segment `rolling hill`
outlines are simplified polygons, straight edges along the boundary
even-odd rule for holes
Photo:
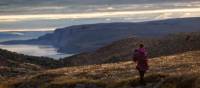
[[[194,32],[188,33],[189,29],[185,29],[187,33],[182,33],[177,32],[170,34],[172,32],[162,32],[167,35],[165,36],[131,37],[118,40],[119,41],[112,41],[112,43],[95,50],[89,52],[85,52],[69,57],[58,60],[53,59],[44,57],[37,57],[29,56],[8,51],[0,49],[0,88],[199,88],[200,78],[199,73],[200,75],[199,65],[200,67],[200,32]],[[138,74],[135,68],[135,64],[131,60],[132,51],[142,42],[148,50],[149,56],[150,69],[144,79],[147,81],[147,86],[140,87],[139,83]],[[60,29],[51,34],[46,35],[34,40],[20,41],[11,41],[14,42],[24,42],[35,43],[39,44],[41,42],[47,41],[49,44],[53,43],[46,40],[60,41],[65,40],[65,30]],[[187,26],[192,28],[190,29],[198,30],[197,22],[196,26]],[[178,22],[182,21],[178,21],[174,24],[183,26],[184,25]],[[55,36],[55,32],[59,34],[55,38],[50,36]],[[66,30],[70,33],[75,32],[73,31]],[[90,31],[88,29],[82,29],[81,32],[84,30]],[[78,32],[76,29],[74,36]],[[64,33],[62,37],[60,33]],[[112,24],[116,26],[116,23]],[[166,25],[172,25],[171,23]],[[74,26],[73,29],[78,26]],[[92,34],[94,32],[88,32]],[[56,40],[58,38],[61,40]],[[192,24],[186,23],[190,25]],[[95,23],[95,27],[97,26]]]
[[[14,52],[12,52],[5,50],[0,49],[0,79],[3,78],[10,78],[20,76],[24,76],[24,75],[36,73],[45,69],[55,68],[62,67],[63,65],[62,63],[56,60],[50,58],[44,57],[39,57],[31,56],[20,54],[18,54]]]
[[[138,44],[143,43],[146,47],[148,51],[149,55],[149,57],[156,57],[170,55],[181,53],[189,51],[200,50],[200,33],[198,32],[194,33],[184,33],[172,34],[165,37],[159,38],[132,38],[124,39],[117,41],[113,42],[113,43],[98,49],[96,51],[92,52],[86,52],[82,53],[69,57],[67,57],[63,59],[60,60],[65,63],[69,63],[66,65],[71,66],[84,65],[95,64],[110,63],[115,62],[126,61],[131,60],[131,58],[133,50],[137,48],[138,46]]]
[[[157,21],[144,22],[134,23],[100,23],[96,24],[78,25],[62,28],[60,28],[56,30],[52,33],[47,34],[36,39],[27,40],[2,42],[2,44],[34,44],[51,45],[57,48],[59,52],[70,53],[71,53],[92,52],[99,48],[109,44],[115,41],[116,41],[133,37],[143,38],[144,37],[152,37],[154,38],[163,37],[170,34],[184,32],[196,32],[200,31],[199,27],[200,23],[200,18],[196,17],[197,18],[188,18],[172,19]]]

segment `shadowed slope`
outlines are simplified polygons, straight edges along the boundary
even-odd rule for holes
[[[198,32],[194,33],[186,33],[176,34],[170,35],[166,37],[154,39],[148,38],[131,38],[125,39],[118,41],[114,42],[111,44],[96,50],[95,52],[82,53],[77,55],[71,56],[73,57],[68,57],[63,59],[63,62],[68,63],[68,66],[79,65],[97,64],[106,63],[117,62],[122,61],[126,61],[131,60],[132,53],[134,49],[138,47],[138,44],[143,43],[146,47],[149,53],[149,57],[157,57],[165,55],[171,55],[179,53],[181,53],[194,50],[200,50],[200,33]]]

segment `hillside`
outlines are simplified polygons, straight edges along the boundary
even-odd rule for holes
[[[186,18],[172,19],[156,21],[143,22],[135,23],[128,22],[120,23],[104,23],[92,24],[78,25],[62,28],[57,29],[52,33],[47,34],[36,39],[29,40],[23,41],[10,41],[2,43],[4,44],[36,44],[47,45],[51,45],[55,47],[60,51],[58,52],[72,53],[91,52],[99,48],[109,44],[115,41],[116,41],[133,37],[143,38],[143,37],[147,38],[152,37],[154,38],[166,36],[166,35],[174,33],[187,32],[193,32],[200,31],[199,27],[200,23],[200,18],[196,17],[197,18]]]
[[[42,71],[42,70],[51,68],[55,68],[63,66],[64,65],[60,62],[56,60],[50,58],[44,57],[39,57],[31,56],[20,54],[18,54],[14,52],[12,52],[5,50],[0,49],[0,78],[15,77],[20,76],[18,75],[23,75],[37,73],[38,71]]]
[[[68,66],[79,65],[97,64],[106,63],[118,62],[122,61],[126,61],[131,60],[131,56],[134,49],[138,47],[138,44],[142,43],[147,46],[146,47],[149,53],[149,57],[157,57],[167,55],[171,55],[179,53],[188,52],[186,51],[200,50],[200,33],[198,32],[194,33],[184,33],[172,34],[168,36],[160,38],[132,38],[124,39],[117,41],[116,41],[111,44],[98,49],[96,51],[92,52],[87,52],[79,54],[69,57],[63,59],[62,58],[63,62],[68,63]]]
[[[16,63],[26,63],[35,64],[45,68],[52,68],[59,67],[59,63],[60,65],[59,61],[52,59],[53,58],[44,57],[28,56],[29,55],[20,54],[13,52],[8,51],[6,50],[0,49],[0,59],[4,62],[8,62],[3,65],[4,66],[11,66],[16,67],[14,66],[18,64]],[[12,63],[11,65],[9,64]]]
[[[136,64],[131,61],[122,62],[109,64],[95,65],[82,66],[74,67],[69,67],[54,69],[47,70],[36,74],[29,75],[22,77],[18,76],[20,77],[5,79],[1,79],[0,86],[2,88],[199,88],[200,76],[199,77],[200,71],[199,73],[200,61],[200,51],[192,51],[188,52],[174,55],[157,57],[158,58],[151,58],[149,62],[150,64],[150,69],[146,76],[145,75],[145,79],[148,83],[146,87],[139,87],[138,80],[138,74],[136,70],[135,69],[135,65]]]

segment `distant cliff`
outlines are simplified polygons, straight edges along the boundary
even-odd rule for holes
[[[52,45],[57,48],[60,52],[71,53],[76,53],[92,51],[96,50],[96,49],[109,44],[115,41],[132,37],[161,37],[167,35],[171,33],[184,32],[191,32],[200,31],[200,18],[182,18],[178,19],[173,19],[157,21],[144,22],[134,23],[101,23],[97,24],[77,25],[63,28],[57,29],[52,33],[47,34],[36,39],[19,41],[10,41],[2,43],[4,44],[41,44]]]

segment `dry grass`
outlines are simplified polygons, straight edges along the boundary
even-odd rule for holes
[[[131,61],[125,61],[127,62],[122,62],[109,64],[95,65],[82,66],[72,67],[68,67],[56,69],[47,70],[43,72],[38,73],[35,75],[28,75],[24,77],[11,78],[7,80],[0,84],[0,88],[8,88],[12,87],[17,88],[62,88],[66,87],[69,88],[73,88],[78,85],[84,84],[87,85],[94,86],[94,85],[100,88],[131,88],[131,86],[137,86],[139,85],[138,78],[138,74],[136,70],[134,69],[136,64]],[[200,75],[200,51],[192,51],[185,53],[176,55],[166,56],[162,56],[158,58],[153,58],[149,61],[150,65],[150,69],[148,73],[146,74],[145,79],[148,83],[148,88],[152,88],[158,84],[162,79],[166,80],[157,88],[199,88],[200,78],[199,73]],[[5,86],[8,85],[7,87]],[[88,87],[91,88],[93,87]]]

